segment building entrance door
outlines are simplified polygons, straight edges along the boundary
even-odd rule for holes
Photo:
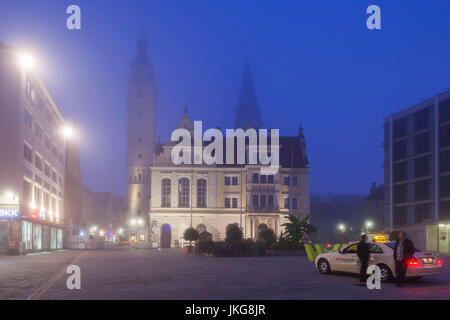
[[[163,248],[170,248],[171,246],[171,226],[168,224],[164,224],[161,228],[161,242],[160,247]]]
[[[8,248],[8,222],[6,221],[0,221],[0,252],[2,251],[6,251]]]
[[[448,253],[450,252],[449,243],[449,233],[450,225],[439,225],[439,252],[442,253]]]

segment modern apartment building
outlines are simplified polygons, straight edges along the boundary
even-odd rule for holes
[[[1,153],[0,164],[0,251],[18,252],[57,249],[63,246],[63,198],[65,163],[64,146],[64,138],[60,131],[64,125],[64,120],[57,106],[43,83],[34,71],[30,58],[24,55],[19,48],[10,47],[0,43],[0,149]]]
[[[387,230],[406,230],[419,249],[446,253],[450,252],[450,96],[450,91],[446,91],[416,105],[386,117],[384,123],[385,137],[384,141],[385,197],[385,224]]]

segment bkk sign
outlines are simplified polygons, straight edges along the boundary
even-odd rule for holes
[[[0,209],[0,219],[3,218],[18,218],[20,214],[19,210],[9,209]]]

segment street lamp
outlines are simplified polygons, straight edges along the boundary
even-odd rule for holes
[[[4,195],[6,199],[10,200],[14,200],[15,196],[14,192],[10,191],[6,191]]]
[[[338,228],[341,232],[344,232],[345,230],[345,225],[344,224],[340,224],[339,223]]]
[[[369,232],[369,227],[370,229],[373,225],[374,224],[370,221],[367,221],[366,224],[366,230],[368,234]]]
[[[33,58],[29,55],[25,53],[22,52],[19,56],[19,62],[22,68],[23,68],[26,70],[33,68],[35,66],[35,62]]]

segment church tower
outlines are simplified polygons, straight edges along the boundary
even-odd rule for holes
[[[128,82],[127,119],[127,194],[126,207],[128,218],[128,222],[132,221],[130,231],[138,229],[138,224],[143,228],[147,225],[149,220],[151,185],[151,179],[150,168],[153,164],[155,156],[156,138],[156,100],[157,90],[156,86],[153,66],[147,57],[147,43],[142,39],[138,41],[138,56],[130,63],[130,76]],[[136,225],[135,229],[132,225]]]
[[[240,92],[237,110],[236,109],[235,128],[241,128],[245,130],[252,128],[257,130],[262,128],[262,122],[259,109],[254,87],[253,79],[250,66],[248,59],[246,59]]]

